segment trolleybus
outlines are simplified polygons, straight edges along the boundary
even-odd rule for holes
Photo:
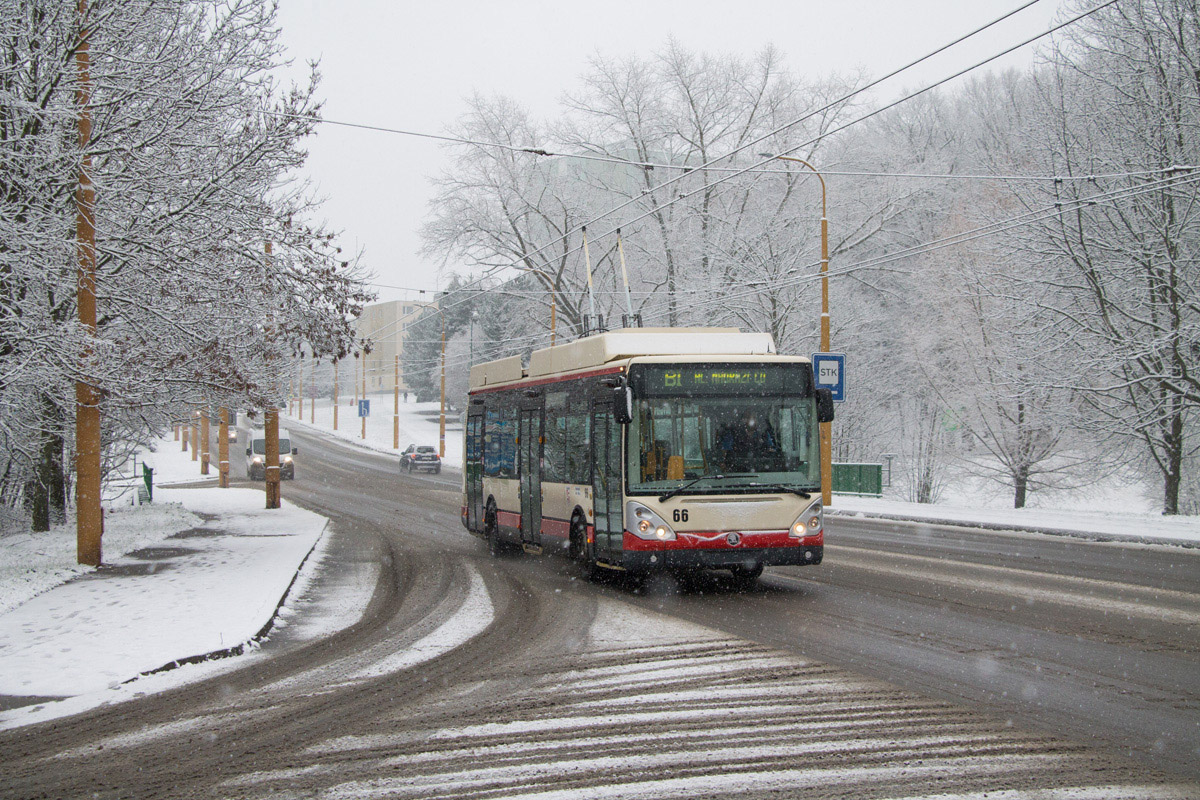
[[[834,418],[830,391],[815,388],[809,359],[778,355],[771,335],[719,328],[638,328],[602,333],[532,353],[527,368],[518,355],[471,368],[465,430],[462,522],[469,531],[487,541],[493,553],[520,549],[533,553],[559,552],[594,567],[643,572],[660,569],[727,569],[742,579],[755,579],[766,565],[818,565],[824,555],[818,424]]]

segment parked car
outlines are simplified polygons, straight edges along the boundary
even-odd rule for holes
[[[420,446],[411,444],[402,452],[400,465],[401,469],[411,473],[415,470],[424,470],[436,474],[440,473],[441,461],[436,448],[432,446]]]
[[[248,478],[252,480],[264,480],[266,471],[265,458],[266,454],[265,433],[261,430],[254,430],[250,432],[250,437],[246,451],[246,470]],[[294,479],[294,457],[299,450],[291,445],[289,432],[285,429],[279,429],[279,447],[280,475],[281,479]]]

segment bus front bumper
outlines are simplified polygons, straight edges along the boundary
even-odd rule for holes
[[[762,564],[766,566],[813,565],[821,563],[823,556],[823,531],[815,536],[789,540],[785,535],[773,537],[768,547],[739,546],[689,547],[683,542],[665,542],[660,545],[638,539],[627,532],[620,565],[629,571],[648,571],[662,569],[717,569]]]

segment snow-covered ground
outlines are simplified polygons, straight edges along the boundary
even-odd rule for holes
[[[252,650],[279,614],[288,614],[281,601],[302,591],[306,579],[300,568],[320,562],[327,519],[285,502],[281,510],[266,510],[263,492],[252,489],[164,488],[156,484],[153,503],[135,506],[133,492],[110,492],[106,499],[103,568],[76,565],[74,527],[62,525],[48,533],[9,535],[0,539],[0,696],[75,697],[69,701],[29,706],[0,713],[0,726],[23,724],[130,697],[154,687],[165,688],[228,666],[214,662],[181,670],[179,675],[142,677],[134,685],[127,682],[186,658]],[[144,457],[164,482],[210,481],[170,437]],[[365,598],[353,612],[332,613],[324,634],[356,622]]]

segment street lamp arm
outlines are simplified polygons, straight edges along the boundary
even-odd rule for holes
[[[822,218],[826,218],[826,188],[824,179],[820,171],[818,170],[806,160],[797,157],[771,154],[765,153],[758,153],[762,157],[799,163],[811,170],[818,178],[821,185],[822,193]]]

